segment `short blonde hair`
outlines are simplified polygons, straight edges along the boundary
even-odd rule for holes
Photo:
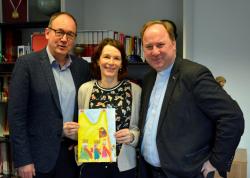
[[[151,25],[159,24],[163,26],[164,26],[164,27],[168,33],[170,38],[172,41],[176,41],[175,34],[175,30],[173,24],[172,25],[169,21],[163,20],[151,20],[144,24],[141,30],[141,37],[143,40],[144,33],[148,27],[153,26]]]

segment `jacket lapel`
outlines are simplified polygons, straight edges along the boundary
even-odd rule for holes
[[[73,61],[75,60],[79,60],[77,59],[76,59],[72,56],[70,56],[70,57],[72,61],[71,66],[70,64],[70,69],[71,73],[75,86],[76,92],[79,84],[79,80],[78,79],[80,75],[80,74],[77,73],[78,69],[77,71],[77,65],[76,67],[77,64]]]
[[[62,113],[61,110],[60,104],[58,91],[57,88],[54,77],[49,60],[46,50],[45,48],[40,54],[40,57],[41,61],[40,59],[42,69],[44,72],[44,74],[48,82],[49,87],[52,94],[53,98],[55,101],[57,107],[60,112]]]
[[[177,82],[177,80],[179,76],[179,66],[181,61],[178,59],[176,59],[175,63],[171,72],[168,83],[164,98],[161,109],[161,112],[159,117],[158,128],[157,130],[158,132],[163,124],[164,119],[166,119],[166,115],[168,108],[171,103],[171,98]]]

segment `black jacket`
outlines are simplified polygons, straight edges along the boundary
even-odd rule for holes
[[[238,105],[217,83],[211,73],[206,67],[191,61],[183,59],[176,59],[175,63],[171,72],[164,100],[162,106],[159,120],[156,140],[161,166],[164,172],[171,178],[171,174],[181,177],[192,177],[199,174],[203,164],[206,160],[210,160],[211,164],[222,174],[229,170],[231,165],[234,154],[244,130],[244,121],[242,112]],[[146,75],[143,85],[142,92],[141,116],[139,126],[141,130],[141,141],[143,137],[143,131],[150,97],[156,76],[156,72],[153,70]]]

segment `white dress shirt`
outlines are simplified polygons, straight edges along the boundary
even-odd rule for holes
[[[156,139],[158,124],[159,119],[162,105],[170,74],[173,65],[172,65],[163,71],[157,73],[157,75],[155,83],[150,97],[149,106],[147,113],[145,126],[144,129],[141,151],[144,158],[147,162],[153,166],[157,167],[161,167],[158,152],[156,143]]]

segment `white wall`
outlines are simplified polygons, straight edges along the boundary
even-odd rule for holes
[[[183,53],[186,57],[205,65],[210,68],[214,76],[223,75],[227,80],[225,89],[239,104],[244,113],[245,121],[245,131],[240,143],[239,147],[247,148],[248,152],[248,162],[250,161],[250,123],[249,119],[250,115],[250,94],[249,96],[250,88],[250,28],[250,0],[208,0],[193,0],[188,2],[184,3],[184,45],[183,43],[184,49]],[[191,18],[191,27],[187,20]],[[250,170],[250,164],[248,163],[248,170]],[[247,177],[250,178],[249,172]],[[192,4],[190,8],[190,3]]]
[[[102,1],[98,0],[71,0],[69,1],[65,1],[66,5],[66,10],[70,12],[76,16],[79,24],[79,28],[83,30],[97,30],[101,29],[114,30],[125,32],[128,34],[135,34],[139,35],[140,28],[147,20],[154,19],[162,19],[167,18],[177,22],[177,1],[169,0],[125,0],[106,0]]]
[[[62,11],[67,11],[73,14],[76,18],[78,22],[78,30],[113,30],[117,31],[122,32],[129,35],[135,35],[139,36],[141,27],[146,21],[154,19],[169,19],[175,22],[177,26],[179,36],[177,40],[177,48],[180,49],[178,55],[182,55],[182,1],[184,0],[124,0],[107,0],[103,1],[97,0],[71,0],[69,1],[65,0],[61,0],[62,5],[61,6]]]

